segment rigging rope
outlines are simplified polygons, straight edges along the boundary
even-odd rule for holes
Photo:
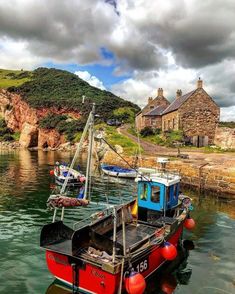
[[[110,149],[118,155],[130,168],[136,171],[136,173],[142,177],[147,181],[150,181],[150,179],[149,179],[143,175],[143,174],[139,172],[137,168],[132,167],[127,160],[116,151],[114,147],[107,142],[104,138],[101,138],[101,140],[102,140],[108,145]]]
[[[81,138],[79,144],[72,161],[68,172],[62,187],[60,191],[60,194],[62,194],[66,191],[65,190],[68,183],[69,178],[69,174],[70,174],[72,169],[73,169],[75,163],[80,153],[82,146],[84,140],[88,129],[89,128],[92,117],[92,115],[94,114],[90,113]]]

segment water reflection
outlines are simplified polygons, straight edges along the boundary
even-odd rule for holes
[[[44,293],[53,279],[47,268],[44,253],[39,247],[39,239],[41,227],[52,220],[52,212],[46,211],[46,201],[50,193],[50,184],[53,180],[49,175],[49,171],[56,161],[70,161],[73,155],[69,153],[45,152],[30,152],[26,150],[12,152],[0,152],[0,260],[1,264],[0,287],[0,293],[39,294]],[[175,275],[177,285],[174,292],[181,294],[205,294],[235,293],[235,281],[234,277],[235,267],[235,256],[234,251],[235,239],[234,235],[235,227],[235,216],[234,201],[224,202],[215,198],[203,196],[200,201],[195,195],[193,203],[195,208],[191,213],[197,224],[194,232],[184,232],[184,237],[195,241],[195,250],[191,251],[185,271],[192,268],[193,272],[189,285],[185,285],[179,276]],[[136,182],[104,177],[97,174],[92,179],[92,200],[106,201],[107,196],[113,204],[121,202],[136,194]],[[67,211],[65,221],[78,221],[86,218],[101,207],[93,205],[86,209],[77,209],[76,217],[73,211]],[[149,281],[147,293],[161,293],[160,278],[154,278]],[[165,276],[173,289],[175,283],[174,278]],[[186,194],[193,196],[192,192],[182,191]],[[215,290],[214,288],[223,290]]]
[[[176,259],[172,262],[166,264],[162,267],[160,272],[153,275],[148,279],[147,286],[145,292],[151,294],[151,293],[158,294],[170,294],[174,293],[178,285],[188,285],[190,279],[192,274],[192,269],[188,267],[188,263],[189,251],[181,247],[178,251],[178,255]],[[48,288],[45,294],[68,294],[74,293],[71,288],[65,287],[67,286],[56,279]],[[190,243],[192,248],[192,245],[189,241],[188,244]],[[79,291],[75,293],[80,293]]]

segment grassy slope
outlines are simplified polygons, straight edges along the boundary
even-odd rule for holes
[[[32,72],[17,70],[10,70],[0,69],[0,88],[7,88],[13,86],[19,86],[26,82],[30,80],[32,73]]]
[[[11,91],[21,93],[26,101],[33,107],[37,108],[40,107],[48,107],[52,106],[59,107],[66,107],[74,110],[78,110],[85,114],[89,112],[91,108],[91,103],[95,101],[97,111],[104,120],[112,116],[113,110],[122,107],[130,107],[138,111],[140,107],[115,95],[110,92],[93,87],[81,79],[76,75],[66,71],[54,69],[38,68],[32,72],[32,76],[30,80],[20,86],[8,88]],[[82,98],[83,94],[87,97],[84,104],[82,104]]]
[[[26,101],[33,107],[45,107],[50,106],[65,107],[82,110],[86,113],[89,109],[90,103],[95,101],[97,108],[97,112],[101,114],[101,118],[106,119],[110,116],[112,116],[113,110],[123,107],[130,107],[137,111],[139,110],[138,106],[132,103],[122,99],[107,91],[103,91],[91,86],[87,83],[79,78],[75,75],[68,72],[54,69],[40,68],[32,72],[29,72],[17,70],[6,70],[0,69],[0,88],[6,88],[10,87],[10,91],[15,92],[19,92],[23,94]],[[137,144],[129,139],[129,138],[118,133],[116,128],[108,126],[105,124],[100,124],[99,126],[104,128],[107,135],[106,138],[111,145],[119,145],[123,147],[125,153],[133,156],[138,148]],[[88,97],[85,107],[81,105],[82,95]],[[81,136],[81,132],[77,132],[73,141],[78,142]]]
[[[101,128],[103,128],[105,132],[106,135],[105,138],[110,145],[114,147],[116,145],[120,145],[123,149],[125,154],[134,156],[139,149],[138,144],[134,142],[129,138],[119,133],[115,127],[109,126],[105,124],[100,124],[96,126],[96,129]]]

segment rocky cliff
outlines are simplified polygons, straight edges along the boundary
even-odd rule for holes
[[[50,108],[39,108],[35,109],[29,106],[29,104],[23,100],[19,94],[11,93],[6,90],[2,89],[0,92],[0,115],[4,118],[6,122],[8,127],[14,131],[18,131],[21,133],[19,142],[22,147],[35,147],[44,148],[48,147],[55,148],[61,144],[65,142],[65,137],[58,132],[54,129],[43,129],[39,127],[39,120],[51,113],[58,114],[65,114],[75,119],[79,119],[81,115],[79,112],[72,111],[68,111],[68,109],[64,108],[48,107]]]
[[[12,83],[10,88],[0,90],[0,111],[2,117],[7,123],[7,127],[14,131],[20,131],[20,144],[24,147],[38,147],[43,148],[48,147],[55,148],[65,141],[65,136],[69,141],[73,141],[78,133],[82,131],[86,118],[92,107],[92,103],[96,103],[96,110],[99,115],[100,121],[105,121],[113,116],[116,109],[125,108],[129,108],[134,113],[139,111],[139,107],[131,102],[118,97],[111,92],[93,87],[73,73],[62,70],[43,68],[39,68],[30,72],[15,71],[11,72],[2,70],[2,78],[0,81],[0,89],[7,81]],[[6,76],[3,76],[4,71]],[[84,95],[86,98],[84,102]]]

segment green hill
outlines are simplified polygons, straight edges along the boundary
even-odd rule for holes
[[[29,71],[17,70],[10,70],[0,69],[0,88],[7,88],[13,86],[19,86],[24,83],[30,80],[32,74],[33,73]]]
[[[15,78],[11,80],[12,86],[8,88],[9,91],[21,94],[24,100],[28,102],[31,107],[37,108],[54,106],[55,107],[62,108],[61,107],[80,111],[85,114],[90,111],[92,102],[96,102],[97,112],[103,120],[111,117],[114,110],[123,107],[128,107],[133,108],[134,112],[139,111],[139,107],[132,103],[116,96],[109,91],[101,90],[90,85],[76,75],[63,70],[43,68],[39,68],[31,72],[12,72]],[[82,104],[82,98],[83,94],[87,97],[84,104]],[[21,77],[24,73],[25,77]],[[27,79],[24,82],[23,79]],[[16,83],[14,86],[14,80]]]

